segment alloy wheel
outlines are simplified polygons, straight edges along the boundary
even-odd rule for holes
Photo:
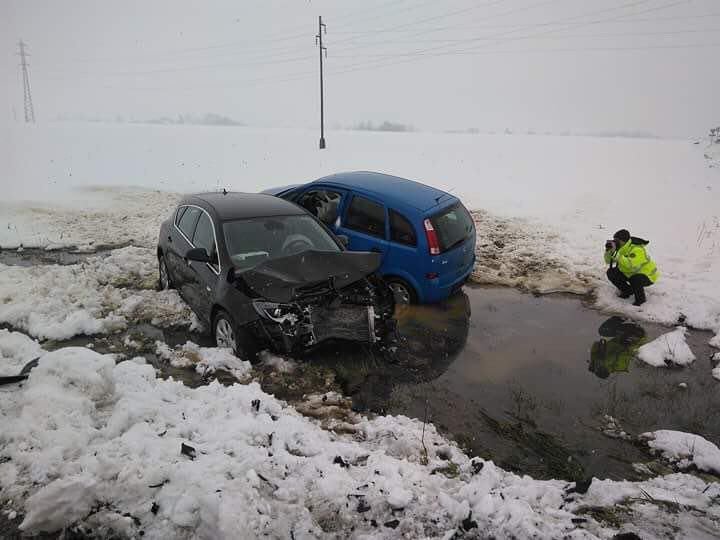
[[[221,348],[230,348],[233,352],[236,351],[236,340],[234,331],[229,321],[222,317],[216,322],[215,333],[216,345]]]
[[[391,282],[389,286],[395,298],[395,302],[398,304],[411,304],[411,294],[408,288],[404,284],[396,282]]]

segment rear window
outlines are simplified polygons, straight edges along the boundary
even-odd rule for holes
[[[431,217],[431,222],[436,232],[440,246],[440,251],[444,252],[451,249],[465,241],[473,232],[473,222],[469,213],[462,204],[458,203],[450,207]]]

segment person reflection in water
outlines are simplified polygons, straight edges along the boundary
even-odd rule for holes
[[[613,316],[606,320],[598,329],[601,339],[593,343],[591,350],[589,370],[602,379],[608,378],[611,373],[618,372],[628,372],[630,363],[640,346],[646,342],[644,329],[640,326],[619,316]]]

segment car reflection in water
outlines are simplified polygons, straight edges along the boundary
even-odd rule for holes
[[[307,354],[313,363],[332,369],[345,394],[353,397],[353,405],[356,410],[370,410],[376,412],[383,412],[394,387],[399,384],[415,384],[432,381],[445,373],[464,348],[469,334],[471,311],[469,299],[463,291],[459,291],[446,300],[435,305],[397,305],[395,314],[398,324],[399,341],[393,350],[377,352],[377,348],[339,342],[320,347]]]
[[[601,379],[607,379],[611,373],[622,372],[628,372],[631,361],[636,355],[639,348],[647,341],[645,331],[641,326],[619,316],[613,316],[606,320],[597,330],[602,339],[594,342],[591,348],[590,360],[588,369]]]

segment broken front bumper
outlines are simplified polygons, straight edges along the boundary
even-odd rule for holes
[[[261,318],[258,322],[259,330],[264,338],[269,341],[278,350],[288,353],[299,348],[306,348],[330,339],[340,339],[368,343],[376,343],[388,334],[388,325],[395,321],[380,320],[373,306],[342,304],[338,306],[300,306],[296,304],[279,304],[268,302],[254,302],[254,306]]]

